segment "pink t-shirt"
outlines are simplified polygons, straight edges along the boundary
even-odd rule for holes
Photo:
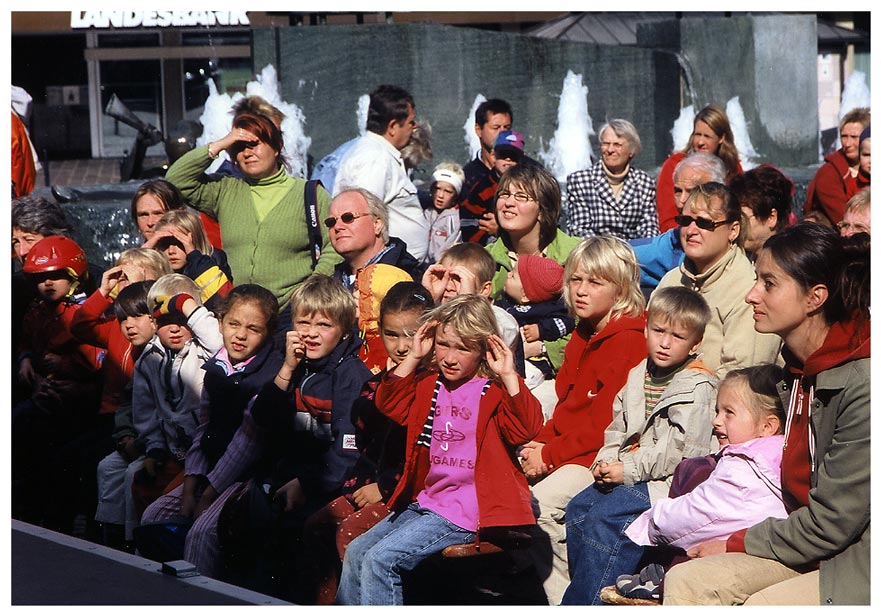
[[[430,454],[430,468],[427,474],[424,488],[416,498],[420,506],[442,516],[465,530],[477,531],[478,507],[474,478],[474,472],[477,452],[476,439],[477,420],[480,398],[489,379],[483,378],[474,378],[450,392],[442,382],[439,387],[434,413]]]

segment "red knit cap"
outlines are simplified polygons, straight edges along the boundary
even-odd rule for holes
[[[517,266],[524,292],[530,302],[541,302],[551,300],[562,293],[564,269],[562,265],[549,258],[530,255],[521,255],[517,261]]]

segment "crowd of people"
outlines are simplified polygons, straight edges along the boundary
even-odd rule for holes
[[[653,603],[702,605],[869,604],[870,594],[870,316],[870,110],[853,109],[840,122],[841,148],[827,158],[810,184],[803,216],[795,215],[793,182],[770,163],[743,171],[727,116],[713,104],[697,113],[688,145],[665,161],[656,180],[633,165],[641,140],[631,121],[611,118],[599,131],[600,160],[568,177],[565,188],[527,152],[509,103],[491,98],[476,108],[474,129],[481,149],[468,164],[438,163],[425,190],[412,181],[413,160],[432,156],[412,95],[396,85],[381,85],[371,93],[366,132],[319,163],[312,180],[289,175],[278,109],[251,95],[233,107],[229,134],[180,156],[162,179],[144,181],[132,198],[131,217],[144,241],[102,272],[76,243],[64,210],[49,200],[12,192],[14,380],[11,443],[13,517],[161,561],[186,559],[202,574],[303,604],[403,605],[414,573],[452,546],[500,544],[541,587],[547,604]],[[228,160],[216,173],[205,173],[220,155]],[[528,538],[505,549],[504,534]]]

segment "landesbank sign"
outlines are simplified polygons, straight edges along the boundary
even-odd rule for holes
[[[206,26],[244,26],[251,25],[246,12],[224,11],[76,11],[71,13],[71,29],[96,28],[177,27]]]

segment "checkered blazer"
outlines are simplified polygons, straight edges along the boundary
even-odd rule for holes
[[[657,215],[655,181],[643,171],[631,167],[625,179],[620,201],[615,198],[600,161],[592,167],[572,173],[567,177],[567,232],[577,238],[598,235],[612,235],[625,240],[658,235],[659,228]]]

